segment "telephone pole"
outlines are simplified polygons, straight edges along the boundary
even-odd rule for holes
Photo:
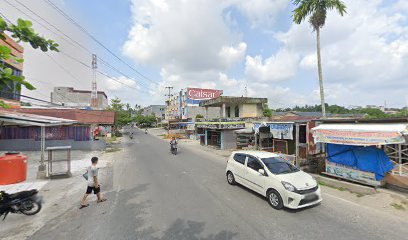
[[[168,104],[167,108],[170,109],[170,102],[171,98],[173,95],[172,93],[171,95],[171,90],[175,87],[169,86],[165,87],[166,91],[168,88],[168,94],[166,94],[164,95],[168,97]],[[167,111],[168,115],[168,132],[169,134],[170,126],[170,116],[169,112],[171,111]]]
[[[96,75],[97,65],[97,58],[96,54],[92,54],[92,62],[93,76],[92,83],[91,100],[91,107],[94,108],[98,108],[98,104],[97,89]]]

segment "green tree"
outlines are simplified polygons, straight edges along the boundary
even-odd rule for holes
[[[27,20],[18,19],[16,24],[7,24],[4,19],[0,18],[0,39],[5,40],[6,38],[4,34],[7,33],[14,39],[18,42],[26,42],[30,44],[34,49],[39,49],[44,52],[51,50],[52,51],[58,51],[58,44],[51,40],[46,39],[40,36],[36,33],[32,27],[32,23]],[[30,90],[34,90],[35,88],[33,85],[26,81],[24,76],[17,76],[13,75],[13,70],[4,62],[9,61],[13,61],[17,63],[22,63],[23,59],[15,58],[17,57],[12,56],[10,47],[4,46],[0,46],[0,90],[6,87],[10,87],[16,83],[17,89],[20,90],[22,86]],[[4,102],[0,101],[0,107],[8,108],[8,107]]]
[[[134,120],[138,125],[145,126],[150,126],[154,123],[156,123],[156,117],[153,115],[148,116],[144,116],[140,114],[138,115],[134,118]]]
[[[196,119],[200,118],[204,118],[205,117],[201,114],[197,114],[196,117]]]
[[[263,115],[266,117],[272,117],[272,111],[273,113],[272,109],[270,109],[268,105],[265,103],[263,106]]]
[[[107,109],[108,110],[113,111],[116,113],[115,126],[116,130],[118,130],[124,126],[132,122],[132,120],[130,112],[126,110],[125,109],[126,104],[122,103],[121,99],[120,99],[116,97],[116,98],[111,99],[111,103]]]
[[[360,110],[358,110],[358,113],[362,114],[366,114],[366,118],[374,119],[375,118],[386,118],[391,116],[387,114],[382,111],[382,110],[374,108],[364,108]]]
[[[323,78],[321,62],[320,43],[320,30],[325,24],[326,19],[327,15],[327,11],[332,10],[336,10],[342,17],[346,12],[346,5],[342,1],[338,0],[292,0],[294,5],[298,7],[294,11],[293,17],[293,21],[297,24],[301,23],[309,16],[309,22],[316,33],[317,45],[317,55],[318,73],[320,89],[320,96],[321,100],[322,112],[323,117],[326,117],[326,113],[324,93]]]

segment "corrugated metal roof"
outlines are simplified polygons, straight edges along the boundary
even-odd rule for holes
[[[58,118],[46,116],[31,114],[15,112],[3,110],[0,110],[0,122],[3,122],[4,125],[20,125],[43,126],[51,126],[66,125],[70,125],[75,123],[78,121],[68,119]]]
[[[113,125],[115,121],[115,112],[111,111],[95,110],[90,110],[72,109],[68,108],[64,109],[57,109],[49,108],[51,109],[31,108],[23,108],[19,109],[15,109],[14,111],[22,113],[27,113],[40,115],[59,118],[69,119],[77,121],[78,123],[87,124],[96,124],[109,125]]]

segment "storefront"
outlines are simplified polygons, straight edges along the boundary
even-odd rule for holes
[[[241,129],[245,128],[245,121],[213,121],[211,122],[196,122],[197,133],[200,137],[200,142],[202,145],[211,146],[224,150],[229,149],[236,149],[236,138],[233,130]]]
[[[375,122],[351,123],[347,122],[339,123],[331,123],[327,121],[312,129],[314,139],[316,143],[325,143],[326,155],[326,164],[324,174],[341,178],[373,186],[378,186],[383,185],[387,182],[387,178],[394,179],[398,179],[402,185],[408,186],[408,175],[407,166],[408,162],[404,156],[407,144],[408,126],[406,122],[383,123]],[[389,151],[391,147],[394,151]],[[397,160],[393,157],[397,155]]]
[[[257,149],[289,155],[293,156],[297,159],[296,164],[299,165],[307,160],[309,154],[313,152],[315,145],[310,143],[310,140],[309,131],[313,123],[309,121],[294,121],[292,122],[274,122],[254,123],[255,141]]]

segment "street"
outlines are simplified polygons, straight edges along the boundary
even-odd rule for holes
[[[225,160],[210,153],[179,144],[179,153],[176,157],[170,154],[168,140],[162,140],[138,130],[134,135],[134,139],[130,140],[125,136],[126,140],[122,143],[124,150],[120,152],[113,166],[102,180],[102,189],[109,201],[96,204],[92,195],[90,207],[79,210],[78,205],[79,200],[71,199],[65,203],[72,205],[70,209],[46,224],[28,239],[178,239],[307,239],[405,239],[408,233],[407,222],[388,214],[356,204],[323,192],[323,202],[317,206],[297,211],[287,210],[277,211],[270,207],[264,198],[242,187],[228,185],[225,175]]]

